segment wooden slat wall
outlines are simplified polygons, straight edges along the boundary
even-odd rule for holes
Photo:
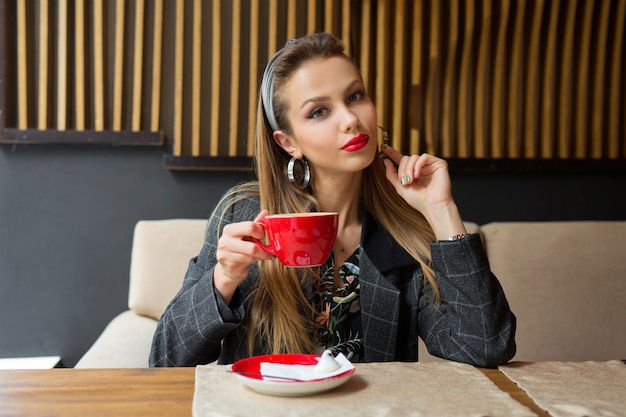
[[[15,7],[17,66],[14,126],[20,129],[164,131],[175,156],[241,157],[251,155],[259,84],[267,60],[287,39],[315,31],[329,30],[341,37],[360,63],[362,73],[377,104],[379,123],[389,131],[393,145],[405,153],[431,152],[447,158],[583,159],[588,158],[626,158],[626,1],[620,0],[274,0],[120,0],[41,0],[34,2],[18,0]],[[164,42],[163,31],[168,30],[171,36]]]
[[[159,122],[161,76],[163,0],[118,0],[114,1],[94,0],[45,0],[33,1],[19,0],[16,6],[17,31],[15,40],[18,52],[17,69],[16,128],[58,131],[157,131],[161,129]],[[147,94],[143,89],[150,78],[147,74],[152,74],[152,83]],[[131,56],[129,63],[125,62],[125,56]],[[150,44],[146,40],[147,36],[152,37]],[[149,31],[145,24],[151,22]],[[133,22],[129,21],[128,16],[133,16]],[[154,47],[147,51],[148,44]],[[143,63],[152,62],[148,67]],[[152,119],[152,123],[143,121]]]
[[[375,91],[380,123],[389,130],[393,143],[405,152],[431,152],[450,158],[626,158],[626,57],[624,35],[626,1],[618,0],[512,0],[388,1],[364,2],[363,29],[376,20],[375,37],[363,33],[361,46],[363,62],[375,61],[375,66],[366,66],[363,74]],[[406,27],[406,39],[391,38],[389,30],[382,31],[381,27],[391,28]]]
[[[183,94],[189,90],[193,96],[191,107],[193,116],[198,116],[191,129],[183,125],[176,128],[174,138],[174,156],[192,156],[231,157],[251,155],[253,151],[253,140],[258,90],[263,71],[268,60],[288,39],[315,31],[330,30],[345,38],[346,44],[350,45],[350,1],[284,0],[251,1],[235,0],[230,1],[218,0],[201,1],[193,0],[194,8],[193,39],[182,28],[186,27],[181,16],[177,24],[181,29],[177,37],[177,66],[189,62],[184,45],[190,42],[197,46],[201,40],[208,39],[211,44],[193,48],[193,74],[198,75],[194,79],[182,78],[183,83],[191,82],[188,89],[183,87],[176,97],[174,109],[176,120],[184,120],[189,98]],[[177,0],[177,5],[183,15],[190,6],[191,0]],[[185,68],[181,67],[178,71],[185,74]],[[202,24],[197,33],[200,18]]]
[[[49,27],[49,5],[47,0],[41,0],[39,12],[40,19],[39,30],[39,52],[37,65],[38,67],[38,98],[37,125],[38,129],[42,130],[48,128],[48,111],[47,107],[48,101],[48,73]]]
[[[24,129],[28,127],[28,99],[29,95],[27,75],[26,35],[27,31],[26,16],[26,0],[18,0],[17,5],[17,49],[18,53],[17,62],[17,93],[18,104],[17,102],[18,114],[17,127]]]
[[[85,58],[84,54],[75,54],[75,72],[74,76],[75,94],[75,129],[82,132],[85,128],[85,92],[83,87],[85,84]],[[74,5],[75,19],[75,51],[85,50],[85,23],[84,19],[85,11],[85,0],[76,0]]]

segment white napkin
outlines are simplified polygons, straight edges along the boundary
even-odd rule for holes
[[[272,376],[286,378],[291,378],[303,381],[309,381],[332,377],[343,373],[355,367],[341,352],[335,358],[336,361],[340,363],[340,367],[331,372],[321,374],[315,372],[315,365],[282,364],[278,363],[262,362],[260,364],[260,371],[266,380],[273,380]]]

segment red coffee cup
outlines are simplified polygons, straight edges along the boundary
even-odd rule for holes
[[[306,267],[322,265],[327,259],[333,247],[336,238],[338,222],[338,213],[330,212],[314,212],[310,213],[280,214],[266,216],[264,220],[256,222],[266,230],[269,246],[257,239],[252,238],[262,249],[278,258],[285,266],[296,267]]]

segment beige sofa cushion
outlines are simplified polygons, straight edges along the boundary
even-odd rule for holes
[[[128,309],[114,318],[107,326],[96,341],[82,357],[74,367],[79,368],[139,368],[148,367],[148,360],[152,341],[157,325],[157,321],[147,317],[141,317]]]
[[[203,243],[207,220],[197,219],[169,219],[165,220],[142,220],[137,223],[134,230],[130,271],[129,308],[139,315],[143,315],[158,320],[171,300],[181,287],[190,259],[199,254]]]
[[[574,361],[622,359],[626,353],[626,333],[623,328],[626,314],[626,222],[582,222],[548,222],[492,223],[481,226],[491,267],[503,286],[505,293],[518,320],[517,339],[518,349],[514,360],[531,361],[551,360]]]

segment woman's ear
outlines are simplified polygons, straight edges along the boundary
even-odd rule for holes
[[[293,156],[299,152],[298,148],[292,139],[288,136],[284,134],[282,130],[278,130],[273,132],[273,137],[276,143],[289,154]]]

